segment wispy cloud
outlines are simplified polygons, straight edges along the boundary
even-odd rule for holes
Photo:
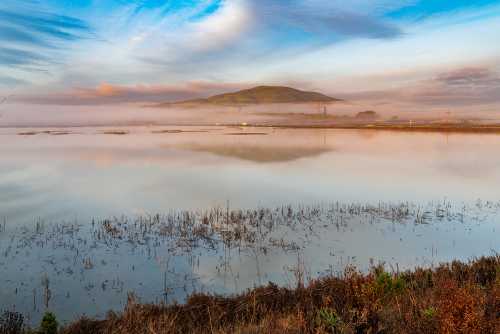
[[[423,106],[446,106],[450,107],[467,106],[476,106],[500,103],[500,73],[497,68],[483,67],[465,67],[439,73],[432,78],[418,81],[412,84],[392,89],[373,91],[367,91],[350,94],[346,94],[344,97],[360,101],[385,101],[388,103],[396,103],[400,102]]]
[[[49,63],[49,59],[45,56],[39,53],[32,51],[14,48],[4,47],[0,47],[0,66],[15,66],[15,67],[23,65],[37,65]]]
[[[379,16],[358,10],[353,6],[336,2],[301,0],[288,1],[278,0],[225,0],[218,4],[217,10],[202,20],[184,22],[181,29],[168,30],[168,21],[162,21],[157,29],[142,37],[140,42],[149,47],[136,49],[138,57],[148,63],[168,67],[176,67],[180,65],[209,63],[213,66],[214,60],[221,57],[245,60],[253,58],[261,54],[285,50],[291,46],[303,48],[308,45],[326,45],[347,39],[358,38],[389,39],[401,36],[404,32],[395,23],[386,22]],[[386,3],[389,1],[375,1],[379,3]]]
[[[255,12],[260,18],[261,23],[271,27],[284,26],[294,27],[313,34],[323,36],[331,36],[332,34],[338,39],[349,37],[384,38],[393,38],[402,35],[402,29],[395,25],[384,21],[372,12],[371,15],[358,9],[359,4],[354,3],[350,5],[336,1],[329,2],[319,1],[292,1],[291,5],[289,1],[282,1],[278,0],[270,1],[259,0],[254,2],[253,6]]]
[[[67,43],[91,37],[93,33],[88,24],[77,18],[58,14],[48,11],[39,2],[23,1],[14,1],[8,0],[0,5],[0,51],[0,68],[4,67],[5,71],[41,69],[46,65],[60,63],[62,59],[62,54],[68,47]]]
[[[84,22],[77,18],[38,11],[32,11],[27,8],[27,13],[21,13],[0,9],[0,18],[2,26],[2,32],[6,31],[15,32],[21,35],[29,35],[37,41],[42,40],[46,41],[41,45],[45,46],[49,43],[48,39],[63,40],[73,40],[78,39],[90,31],[90,27]]]
[[[481,67],[467,67],[439,74],[435,79],[422,83],[422,87],[417,87],[414,96],[417,102],[433,104],[454,105],[472,105],[492,103],[500,103],[500,73],[494,69]]]
[[[3,86],[10,87],[19,85],[27,83],[23,80],[19,79],[8,76],[6,76],[0,75],[0,86]]]
[[[456,87],[468,87],[479,88],[483,87],[496,86],[500,85],[500,75],[488,68],[480,67],[465,67],[457,70],[441,73],[435,78],[435,81],[443,83],[447,86]]]

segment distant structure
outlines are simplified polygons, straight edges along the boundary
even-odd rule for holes
[[[374,111],[368,110],[370,111],[365,111],[357,113],[355,117],[356,119],[365,120],[375,120],[379,118],[379,115]]]
[[[319,114],[324,114],[322,115],[326,118],[328,115],[327,106],[326,104],[318,103],[317,108],[318,115]]]
[[[7,100],[13,96],[14,95],[10,95],[8,96],[7,96],[1,99],[0,102],[0,106],[4,104]],[[4,114],[0,112],[0,119],[3,115]]]
[[[448,111],[446,113],[445,123],[449,124],[450,122],[451,124],[451,119],[450,115],[451,117],[451,113],[452,112]]]

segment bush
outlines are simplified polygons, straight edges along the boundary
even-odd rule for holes
[[[393,277],[388,273],[382,270],[377,270],[376,274],[375,285],[375,289],[378,293],[383,294],[395,294],[403,292],[405,288],[405,282],[402,278],[398,277]]]
[[[324,326],[331,330],[334,334],[338,330],[341,323],[341,319],[340,318],[335,312],[331,310],[326,308],[323,308],[318,311],[318,321],[320,325],[320,326]]]
[[[435,308],[431,306],[423,310],[422,312],[425,318],[429,319],[433,319],[436,315],[436,310]]]
[[[57,334],[58,324],[55,315],[49,312],[46,312],[41,322],[39,334]]]
[[[0,317],[0,334],[22,334],[24,329],[24,318],[22,314],[15,312],[11,312],[5,311]]]

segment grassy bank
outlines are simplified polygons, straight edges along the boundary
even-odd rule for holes
[[[105,320],[81,319],[58,330],[60,334],[119,334],[168,333],[366,333],[500,333],[500,255],[476,259],[468,263],[456,262],[441,265],[433,269],[418,269],[401,273],[389,273],[377,266],[368,274],[361,274],[353,268],[347,268],[343,277],[328,277],[316,280],[306,287],[300,286],[295,289],[280,288],[272,284],[252,290],[243,295],[225,298],[207,295],[194,295],[183,305],[164,306],[138,303],[130,295],[128,304],[122,314],[109,313]],[[50,314],[42,323],[39,330],[22,330],[22,315],[6,312],[0,319],[0,334],[56,334],[54,329],[47,331],[56,321]]]
[[[203,333],[493,333],[500,333],[500,255],[477,259],[469,263],[455,262],[432,269],[418,269],[402,273],[388,273],[378,266],[366,275],[351,268],[347,268],[343,277],[329,277],[316,280],[306,287],[300,286],[295,289],[280,288],[272,284],[252,290],[243,295],[226,298],[206,295],[193,295],[185,305],[166,306],[139,304],[131,296],[127,306],[122,314],[109,313],[104,320],[81,319],[61,329],[59,333],[84,334]],[[5,334],[17,334],[22,332],[2,332],[0,323],[0,333]]]

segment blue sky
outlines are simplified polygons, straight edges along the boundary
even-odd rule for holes
[[[402,101],[426,104],[446,104],[457,100],[457,96],[466,96],[465,103],[490,104],[500,101],[500,44],[497,40],[500,29],[500,1],[488,0],[466,1],[412,0],[220,0],[3,0],[0,4],[0,95],[14,94],[28,103],[89,104],[135,102],[200,96],[257,84],[285,84],[355,99],[378,99],[388,92]],[[441,79],[462,75],[461,85]],[[440,94],[428,94],[436,89]]]

